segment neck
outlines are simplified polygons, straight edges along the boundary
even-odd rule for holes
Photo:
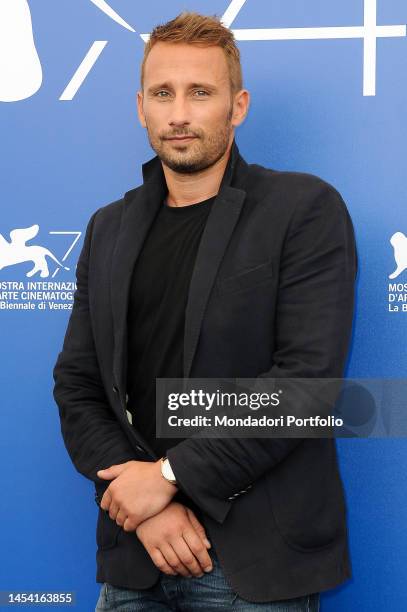
[[[183,174],[175,172],[163,164],[163,169],[168,190],[167,200],[168,206],[181,206],[195,203],[206,200],[218,193],[224,172],[230,155],[231,143],[225,153],[214,165],[199,172],[191,174]]]

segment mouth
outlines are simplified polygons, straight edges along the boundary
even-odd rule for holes
[[[166,138],[166,140],[173,142],[185,142],[190,141],[196,138],[197,137],[189,136],[180,136],[176,137]]]

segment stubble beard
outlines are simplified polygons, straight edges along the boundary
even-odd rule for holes
[[[191,132],[197,138],[184,146],[177,144],[177,149],[173,148],[171,141],[165,140],[158,136],[152,135],[147,124],[147,132],[150,145],[162,162],[164,164],[176,173],[185,174],[191,174],[199,172],[213,166],[225,153],[228,147],[232,129],[230,121],[231,117],[231,110],[229,110],[227,118],[223,128],[209,135],[201,132]],[[185,131],[178,131],[173,134],[178,136],[191,134]]]

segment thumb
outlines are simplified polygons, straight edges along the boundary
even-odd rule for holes
[[[106,479],[110,479],[108,480],[115,478],[120,475],[120,474],[123,470],[123,466],[121,465],[113,465],[108,468],[97,471],[97,475],[99,478]]]
[[[191,509],[187,507],[187,513],[190,521],[194,529],[204,542],[208,549],[212,546],[206,535],[205,529],[204,527],[197,518],[195,514]]]

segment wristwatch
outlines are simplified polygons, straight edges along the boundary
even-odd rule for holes
[[[173,484],[177,484],[177,482],[169,461],[167,457],[165,456],[160,459],[161,463],[161,473],[164,478],[169,482]]]

